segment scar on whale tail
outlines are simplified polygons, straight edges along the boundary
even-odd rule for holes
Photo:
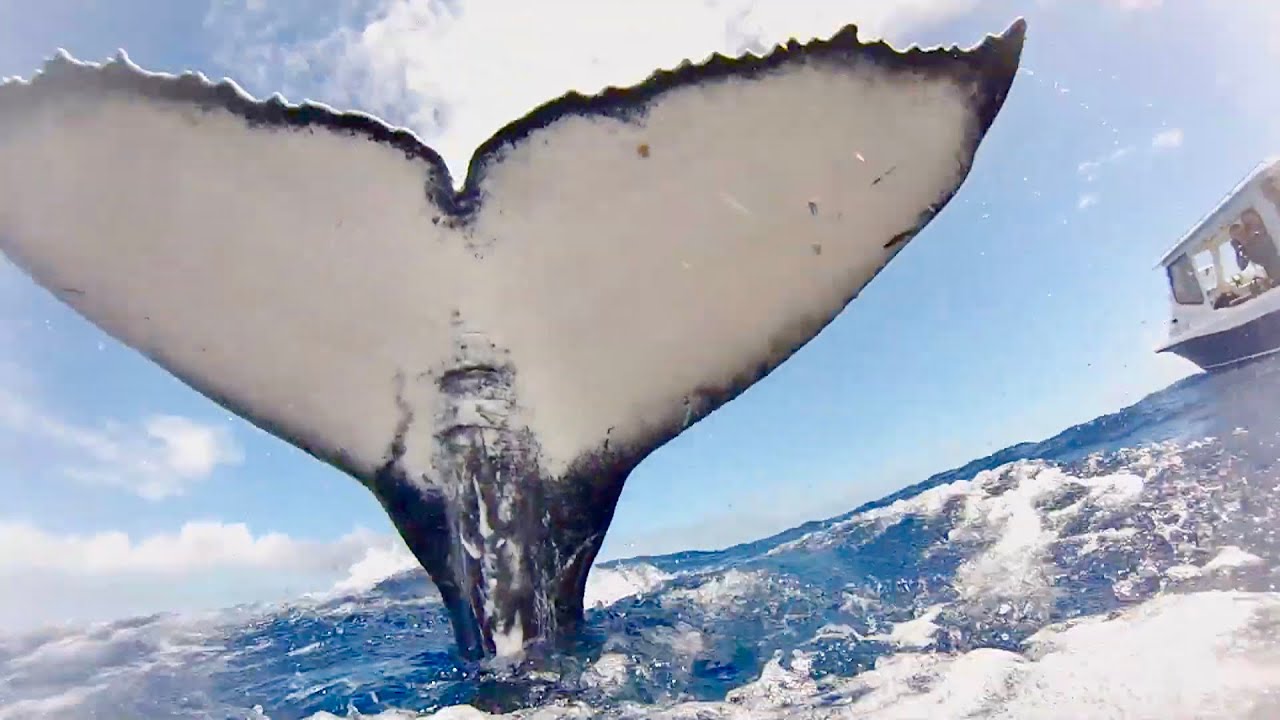
[[[441,592],[463,656],[510,655],[571,632],[582,619],[585,581],[629,473],[647,455],[770,372],[825,327],[958,191],[1012,84],[1026,29],[1021,20],[973,48],[897,51],[882,43],[863,44],[851,26],[826,40],[782,45],[766,56],[721,57],[655,74],[638,86],[555,99],[501,129],[477,150],[459,191],[441,158],[412,134],[362,114],[250,97],[230,82],[144,72],[123,56],[99,66],[59,53],[32,80],[0,84],[0,252],[85,318],[234,413],[353,476],[371,490]]]

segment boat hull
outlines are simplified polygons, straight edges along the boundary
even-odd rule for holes
[[[1211,334],[1190,338],[1164,348],[1161,352],[1171,352],[1192,362],[1207,371],[1222,369],[1256,358],[1261,357],[1280,351],[1280,309],[1260,316],[1242,324]]]

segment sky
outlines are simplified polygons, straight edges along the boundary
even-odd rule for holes
[[[122,47],[145,69],[231,77],[258,98],[274,93],[369,112],[412,129],[439,151],[460,178],[473,148],[506,122],[570,88],[585,92],[641,81],[650,71],[717,52],[734,53],[833,33],[848,22],[895,45],[973,44],[1023,15],[1030,24],[1021,72],[959,195],[824,332],[769,377],[651,456],[631,475],[602,558],[725,546],[833,515],[1015,442],[1039,439],[1127,404],[1195,370],[1186,361],[1152,352],[1166,330],[1167,288],[1154,263],[1165,250],[1259,160],[1280,150],[1280,43],[1280,8],[1269,0],[910,0],[891,4],[876,0],[546,0],[537,4],[494,0],[221,0],[175,3],[164,0],[0,0],[0,76],[29,76],[60,46],[80,59],[103,60]],[[10,266],[0,270],[0,629],[291,598],[409,565],[402,547],[374,498],[361,485],[221,409],[62,307]]]

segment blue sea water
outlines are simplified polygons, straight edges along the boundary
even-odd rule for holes
[[[1276,718],[1280,710],[1280,360],[1265,360],[1213,375],[1194,375],[1121,411],[1066,430],[1052,439],[1014,446],[832,519],[719,552],[692,552],[606,563],[592,571],[587,634],[573,655],[516,670],[462,665],[452,656],[450,628],[429,584],[420,572],[400,573],[367,590],[195,616],[155,616],[0,639],[0,718],[223,718],[434,717],[903,718]]]

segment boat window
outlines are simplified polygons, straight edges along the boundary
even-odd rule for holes
[[[1204,280],[1205,284],[1201,287],[1213,287],[1216,283],[1216,259],[1212,251],[1206,249],[1196,254],[1191,262],[1196,275]]]
[[[1197,278],[1196,270],[1190,258],[1184,254],[1168,266],[1167,272],[1175,301],[1181,304],[1203,304],[1205,295]]]

